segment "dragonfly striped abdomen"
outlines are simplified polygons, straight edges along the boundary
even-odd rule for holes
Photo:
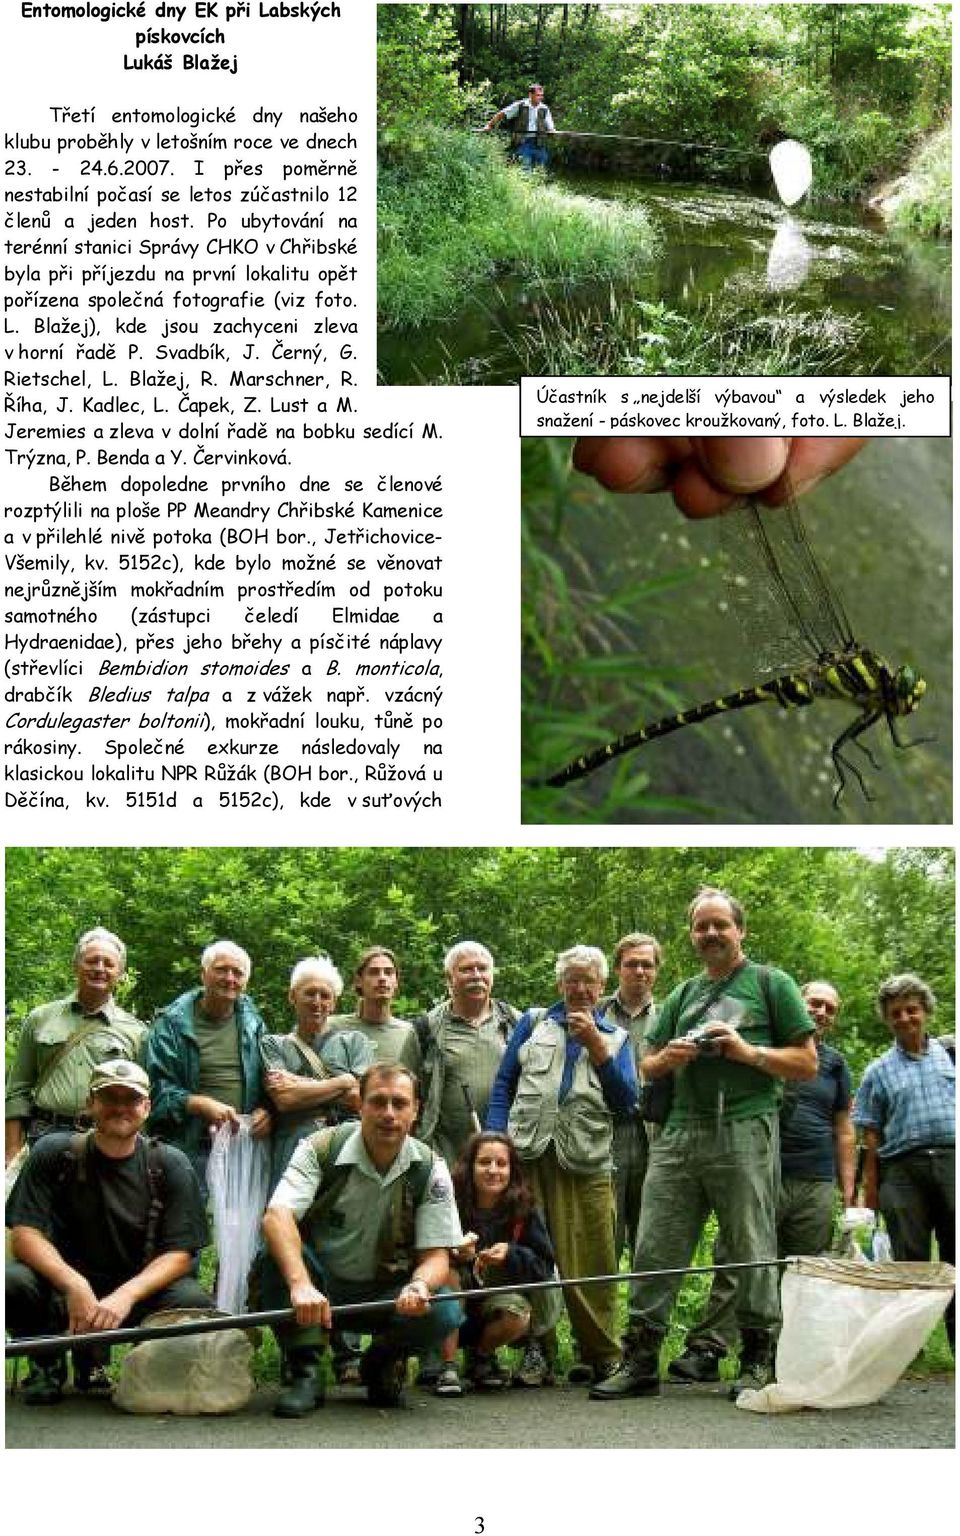
[[[765,670],[776,673],[740,690],[722,695],[622,735],[536,782],[558,788],[589,775],[610,761],[646,743],[728,712],[770,702],[786,709],[806,707],[821,699],[841,701],[856,709],[856,717],[829,747],[838,781],[834,799],[835,808],[850,776],[867,799],[871,798],[859,768],[844,753],[846,746],[856,745],[875,769],[879,766],[861,737],[883,719],[897,747],[913,745],[898,738],[896,721],[916,709],[926,690],[926,683],[909,665],[892,669],[882,657],[857,641],[840,597],[811,544],[794,499],[790,494],[783,505],[763,512],[753,500],[722,520],[733,593],[747,604],[741,610],[742,626],[758,640],[758,655],[768,653]]]
[[[847,773],[852,774],[866,797],[870,798],[859,769],[842,752],[847,744],[857,744],[876,765],[860,737],[885,718],[896,746],[908,746],[897,735],[895,720],[913,712],[926,690],[926,682],[907,666],[893,671],[883,658],[866,648],[850,645],[842,652],[821,654],[816,664],[794,670],[690,708],[620,736],[603,747],[579,757],[557,773],[540,781],[549,787],[561,787],[590,774],[608,762],[651,741],[734,710],[771,702],[785,709],[811,706],[818,698],[845,701],[858,709],[857,717],[832,744],[831,753],[839,783],[833,800],[836,805],[845,786]]]

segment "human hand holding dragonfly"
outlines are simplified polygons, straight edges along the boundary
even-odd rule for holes
[[[819,481],[834,473],[858,453],[868,439],[858,437],[804,438],[774,437],[705,438],[683,437],[595,437],[578,439],[573,456],[574,466],[612,491],[649,493],[670,490],[680,511],[692,519],[711,517],[737,507],[748,494],[768,506],[777,506],[812,489]]]

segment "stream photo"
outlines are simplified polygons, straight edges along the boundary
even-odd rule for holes
[[[378,6],[378,370],[385,384],[510,384],[523,375],[944,374],[949,371],[951,258],[951,11],[940,4],[662,5],[518,5]],[[792,179],[777,164],[791,155],[808,174]]]

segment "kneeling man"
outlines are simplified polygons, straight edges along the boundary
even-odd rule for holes
[[[86,1132],[53,1131],[37,1142],[13,1190],[6,1212],[14,1260],[6,1269],[6,1325],[13,1338],[103,1331],[137,1324],[147,1312],[171,1308],[214,1308],[212,1299],[191,1276],[195,1257],[206,1241],[206,1226],[198,1182],[187,1157],[176,1148],[147,1142],[139,1133],[151,1110],[148,1075],[140,1066],[124,1059],[108,1059],[93,1069],[88,1110],[93,1128]],[[66,1375],[66,1355],[37,1355],[23,1392],[25,1406],[48,1406],[60,1400]],[[108,1350],[74,1351],[74,1386],[81,1391],[107,1390],[111,1386],[104,1368]]]
[[[396,1406],[401,1400],[408,1355],[423,1355],[459,1326],[464,1317],[459,1305],[442,1297],[450,1252],[464,1242],[447,1166],[410,1133],[420,1108],[416,1077],[405,1067],[389,1064],[369,1066],[360,1081],[360,1121],[322,1130],[299,1143],[269,1204],[262,1223],[269,1253],[261,1270],[261,1298],[268,1309],[293,1305],[296,1321],[276,1329],[286,1359],[289,1383],[273,1410],[279,1417],[301,1417],[323,1403],[323,1389],[318,1378],[319,1355],[332,1324],[331,1305],[338,1307],[338,1327],[372,1331],[373,1341],[361,1360],[361,1377],[373,1406]],[[349,1304],[381,1299],[394,1301],[393,1310],[350,1316]]]

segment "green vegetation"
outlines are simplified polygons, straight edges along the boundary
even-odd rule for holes
[[[800,138],[814,153],[818,196],[859,197],[878,177],[904,168],[919,134],[931,131],[949,107],[951,31],[949,6],[922,4],[678,5],[591,5],[415,7],[444,26],[460,86],[481,94],[485,114],[518,96],[530,78],[542,80],[560,128],[682,141],[656,148],[660,159],[692,142],[757,152],[784,136]],[[735,161],[724,155],[710,167],[728,177]]]
[[[394,143],[379,173],[379,310],[386,325],[417,325],[458,308],[467,289],[476,289],[499,273],[522,269],[529,284],[553,278],[571,282],[622,276],[652,250],[653,236],[642,208],[625,209],[596,199],[574,196],[505,162],[497,146],[470,134],[428,126],[405,143],[402,154]]]
[[[519,375],[738,375],[765,376],[843,373],[863,328],[858,320],[823,307],[816,317],[785,300],[770,302],[758,294],[739,299],[712,295],[694,303],[686,316],[663,304],[619,298],[612,287],[605,299],[589,306],[571,287],[561,285],[538,303],[535,318],[520,322],[508,342]],[[443,382],[463,382],[453,371]]]
[[[937,1030],[951,1030],[954,1016],[953,857],[945,848],[905,848],[874,856],[840,848],[518,848],[9,848],[6,854],[6,988],[8,1052],[16,1042],[19,1021],[28,1009],[69,990],[71,952],[78,933],[99,922],[119,933],[128,945],[130,970],[123,1001],[143,1019],[198,980],[199,951],[215,937],[227,936],[247,948],[253,959],[251,991],[271,1030],[283,1029],[290,1018],[287,982],[294,961],[319,949],[329,953],[347,979],[361,950],[375,941],[396,949],[402,973],[398,1015],[413,1015],[443,996],[442,960],[448,946],[468,934],[488,943],[498,963],[498,993],[522,1007],[554,996],[553,964],[557,950],[577,940],[610,947],[621,933],[636,927],[656,933],[664,944],[663,994],[691,971],[684,913],[691,894],[701,882],[728,886],[743,900],[750,918],[750,953],[800,976],[827,975],[845,998],[839,1039],[857,1075],[886,1045],[887,1033],[873,1011],[877,980],[895,970],[918,969],[938,995]]]
[[[897,189],[893,220],[896,226],[926,235],[943,236],[952,233],[952,123],[948,124],[925,140]]]
[[[872,1004],[879,979],[891,972],[916,968],[937,993],[936,1032],[954,1028],[954,857],[948,848],[903,848],[890,851],[818,848],[530,848],[8,848],[6,858],[8,1055],[16,1043],[18,1022],[28,1008],[67,991],[71,949],[78,934],[98,921],[121,934],[129,946],[130,968],[124,1001],[144,1019],[195,979],[200,949],[215,936],[229,936],[249,949],[253,959],[251,991],[272,1030],[288,1020],[287,977],[296,958],[328,950],[345,975],[368,942],[385,942],[399,954],[403,992],[396,1011],[410,1016],[442,993],[442,959],[447,946],[469,933],[489,944],[498,961],[498,994],[520,1005],[547,1001],[554,993],[553,962],[557,949],[577,939],[611,948],[618,935],[635,928],[656,933],[665,945],[662,995],[693,970],[684,914],[687,901],[702,881],[730,888],[746,905],[752,957],[782,966],[801,979],[823,975],[837,984],[844,1002],[836,1036],[858,1080],[867,1062],[887,1047],[888,1035]],[[950,1362],[941,1327],[933,1335],[915,1369],[948,1370]],[[691,1277],[680,1296],[676,1323],[689,1322],[706,1286],[703,1277]],[[258,1380],[276,1380],[279,1365],[272,1336],[265,1332],[255,1365]],[[204,1252],[200,1279],[213,1284],[213,1254]],[[693,1262],[708,1263],[713,1234],[708,1232]],[[569,1333],[561,1329],[561,1364],[571,1364]],[[673,1328],[666,1353],[678,1353],[681,1335]],[[538,591],[549,601],[549,572],[542,571]],[[613,609],[600,622],[614,624],[621,618]]]
[[[503,133],[476,134],[476,129],[540,78],[561,135],[550,144],[554,165],[742,185],[769,191],[768,150],[784,136],[802,140],[814,156],[814,198],[862,200],[870,189],[903,173],[921,140],[928,145],[911,175],[911,196],[898,217],[913,231],[931,235],[949,230],[950,182],[949,129],[938,135],[950,101],[950,9],[942,4],[378,6],[379,186],[378,190],[379,310],[383,328],[396,331],[437,321],[472,302],[474,313],[488,311],[493,333],[501,326],[498,278],[522,280],[521,295],[506,287],[505,305],[518,315],[501,347],[503,366],[474,357],[431,365],[431,377],[445,383],[474,382],[486,368],[503,380],[520,373],[819,373],[864,371],[859,323],[818,302],[797,308],[764,295],[710,294],[694,282],[682,300],[648,288],[645,304],[626,300],[638,269],[655,258],[657,237],[641,205],[560,191],[552,178],[521,171],[509,158]]]

